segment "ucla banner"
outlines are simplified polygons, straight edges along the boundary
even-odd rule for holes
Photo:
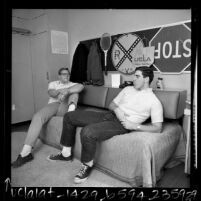
[[[140,49],[134,54],[133,54],[132,58],[133,58],[132,62],[134,67],[136,68],[140,66],[148,66],[148,67],[154,63],[154,53],[155,47],[153,46],[151,47],[145,47]]]

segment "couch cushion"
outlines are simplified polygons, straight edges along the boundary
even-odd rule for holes
[[[108,108],[110,103],[111,103],[111,102],[119,93],[122,89],[120,88],[108,88],[108,92],[106,98],[105,107]]]
[[[43,143],[44,143],[59,149],[62,149],[62,145],[60,143],[61,133],[62,131],[63,117],[59,116],[54,116],[44,125],[40,133],[39,137]]]
[[[96,86],[86,85],[84,89],[80,94],[79,100],[78,103],[81,104],[93,106],[98,107],[104,108],[105,106],[105,102],[108,89],[107,87]]]
[[[163,106],[164,113],[164,117],[170,119],[177,119],[183,116],[184,110],[186,103],[185,105],[186,98],[186,94],[187,94],[185,90],[179,90],[175,91],[171,90],[172,91],[164,90],[153,90],[153,91],[161,102]]]

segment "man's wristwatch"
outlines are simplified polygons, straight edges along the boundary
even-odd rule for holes
[[[142,125],[138,125],[136,128],[138,129],[136,130],[140,130],[141,126]]]

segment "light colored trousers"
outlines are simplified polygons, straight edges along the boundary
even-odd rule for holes
[[[78,98],[78,94],[71,94],[71,95],[65,98],[65,99],[62,103],[58,102],[56,102],[48,104],[36,113],[35,113],[33,117],[30,125],[28,131],[24,144],[29,145],[33,147],[34,146],[39,135],[43,125],[48,121],[49,121],[51,117],[56,116],[64,116],[64,115],[68,110],[68,106],[72,103],[74,103],[77,107]]]

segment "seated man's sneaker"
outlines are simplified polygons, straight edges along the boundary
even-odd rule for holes
[[[53,161],[72,161],[73,159],[73,155],[71,154],[70,156],[66,157],[63,156],[61,152],[55,155],[49,155],[47,158],[48,160]]]
[[[71,103],[68,108],[68,112],[74,111],[76,109],[76,105],[73,103]]]
[[[82,164],[81,168],[77,175],[75,176],[74,181],[74,182],[78,184],[83,182],[88,178],[93,167],[91,167],[85,164]]]
[[[17,161],[15,161],[11,164],[13,168],[15,168],[19,167],[32,160],[33,160],[33,156],[30,152],[28,155],[23,157],[20,155],[18,155],[17,159],[15,160]]]

